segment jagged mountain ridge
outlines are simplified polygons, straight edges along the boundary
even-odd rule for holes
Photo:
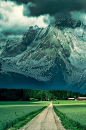
[[[32,27],[29,29],[27,33],[25,33],[23,37],[21,42],[15,45],[15,44],[9,48],[8,43],[7,44],[1,54],[0,59],[2,63],[2,73],[5,72],[13,72],[21,74],[32,77],[39,81],[49,82],[51,79],[57,75],[62,74],[65,82],[66,82],[66,84],[70,86],[74,86],[78,88],[82,88],[86,89],[86,65],[85,67],[86,59],[85,51],[86,47],[86,35],[85,37],[86,32],[84,28],[82,30],[82,27],[69,28],[65,28],[61,29],[57,27],[53,26],[49,26],[43,29],[36,27],[32,28]]]

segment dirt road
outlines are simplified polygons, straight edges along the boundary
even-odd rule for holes
[[[61,123],[60,119],[59,118],[55,113],[52,106],[52,103],[50,103],[50,105],[42,112],[34,118],[23,127],[19,130],[65,130]]]

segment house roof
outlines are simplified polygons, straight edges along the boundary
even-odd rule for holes
[[[77,97],[81,99],[86,99],[86,97]]]
[[[76,99],[74,98],[67,98],[70,99]]]

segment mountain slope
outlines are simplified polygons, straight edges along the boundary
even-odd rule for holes
[[[59,82],[57,78],[58,78],[59,74],[63,79],[67,86],[70,86],[78,88],[86,89],[86,57],[85,53],[86,47],[86,31],[84,27],[80,26],[81,27],[71,28],[65,28],[61,29],[57,27],[53,26],[54,27],[49,26],[45,28],[32,27],[24,34],[22,39],[20,42],[18,39],[18,43],[10,41],[11,42],[7,42],[5,47],[4,47],[0,57],[0,60],[2,64],[2,73],[7,72],[13,72],[17,73],[22,74],[28,77],[28,76],[33,78],[39,81],[48,82],[49,82],[53,79],[57,80]]]

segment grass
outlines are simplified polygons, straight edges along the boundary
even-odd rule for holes
[[[32,105],[30,106],[35,105],[44,105],[48,103],[49,102],[43,101],[0,101],[0,107],[3,107],[5,105],[25,105],[23,106],[28,105]]]
[[[58,101],[53,101],[53,104],[56,105],[59,103],[59,105],[71,105],[76,104],[74,105],[79,104],[81,105],[82,104],[86,104],[86,101],[74,101],[62,100],[56,100]]]
[[[54,105],[54,110],[58,117],[59,115],[60,118],[62,123],[66,130],[86,130],[86,126],[84,126],[77,122],[72,120],[71,118],[70,120],[67,116],[56,109]]]
[[[22,127],[26,124],[33,118],[44,110],[46,107],[44,107],[38,111],[35,111],[31,113],[25,118],[19,122],[17,123],[12,127],[7,130],[16,130]]]
[[[49,105],[49,102],[44,101],[32,102],[25,102],[19,101],[21,102],[0,102],[0,104],[4,104],[2,105],[0,105],[0,129],[3,130],[11,127],[18,122],[24,120],[29,114],[30,116],[34,114],[34,112],[36,112],[43,108],[44,108],[44,107]],[[29,118],[32,119],[33,115],[32,117]]]
[[[79,101],[81,102],[76,101],[55,101],[53,102],[54,108],[54,110],[58,116],[59,116],[62,122],[62,123],[66,129],[73,130],[86,130],[86,102],[84,101]],[[59,102],[59,104],[57,103]]]

